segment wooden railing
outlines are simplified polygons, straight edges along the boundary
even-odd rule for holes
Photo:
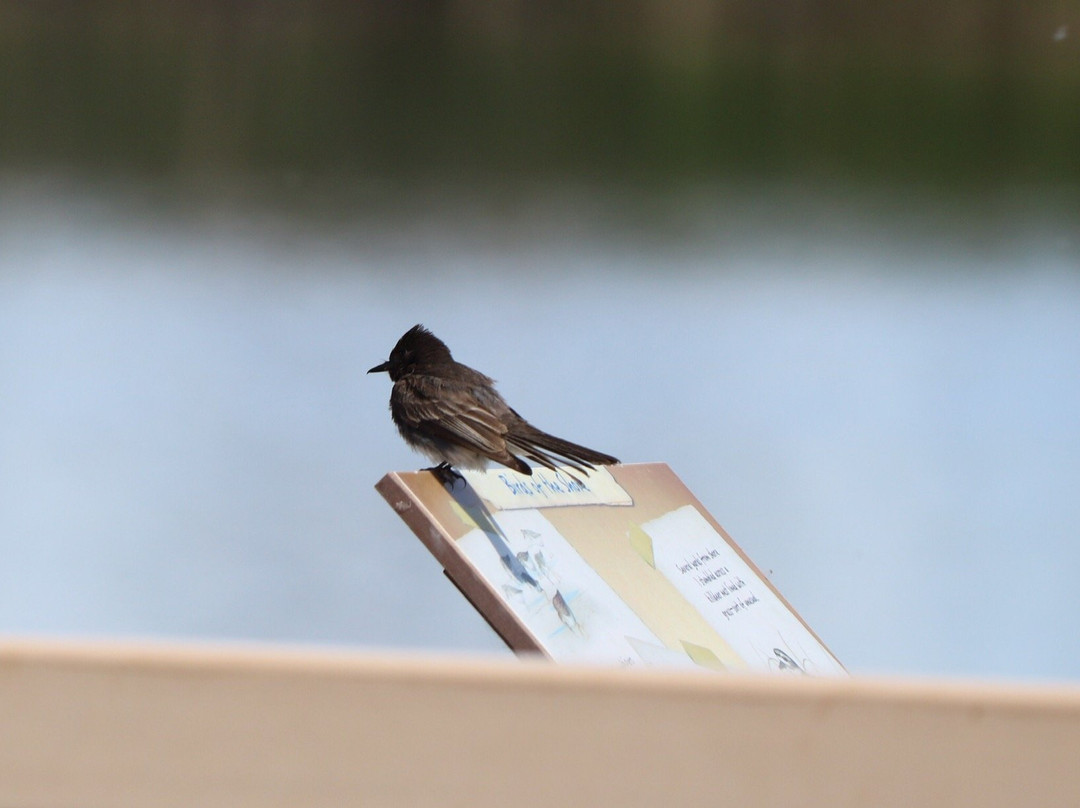
[[[540,662],[424,657],[323,650],[98,643],[79,644],[0,640],[0,805],[10,808],[121,806],[290,806],[667,806],[1005,806],[1078,804],[1080,789],[1080,687],[666,673],[558,666]]]

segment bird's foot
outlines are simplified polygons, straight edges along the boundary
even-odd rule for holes
[[[449,486],[452,490],[458,481],[464,484],[466,480],[461,473],[456,470],[448,463],[444,461],[435,466],[425,469],[433,474],[445,486]]]

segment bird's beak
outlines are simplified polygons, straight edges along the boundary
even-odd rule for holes
[[[374,367],[367,371],[368,374],[373,373],[380,372],[384,372],[388,371],[389,361],[386,361]]]

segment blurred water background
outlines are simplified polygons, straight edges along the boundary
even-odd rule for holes
[[[364,375],[414,322],[425,322],[466,362],[496,377],[509,402],[540,426],[631,461],[667,461],[853,672],[1080,679],[1080,80],[1080,14],[1074,4],[784,2],[484,3],[449,2],[263,4],[43,3],[0,5],[0,633],[257,640],[506,653],[372,486],[386,471],[422,465],[397,437],[387,413],[388,380]]]

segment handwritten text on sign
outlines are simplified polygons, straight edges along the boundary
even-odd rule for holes
[[[722,616],[729,619],[734,615],[761,602],[757,595],[747,589],[747,581],[740,575],[732,573],[730,567],[722,563],[720,550],[714,548],[708,548],[675,565],[680,575],[687,575],[700,586],[707,601],[720,604]]]
[[[655,568],[669,580],[744,661],[753,668],[769,669],[770,661],[775,661],[777,649],[786,654],[788,648],[796,649],[801,668],[820,673],[843,673],[843,668],[808,630],[755,571],[692,505],[686,505],[642,524],[641,528],[651,539]]]
[[[536,468],[531,475],[523,475],[508,469],[494,469],[483,471],[463,470],[462,474],[478,495],[497,510],[505,510],[582,505],[633,505],[632,498],[614,479],[607,469],[600,467],[585,475],[580,472]]]

